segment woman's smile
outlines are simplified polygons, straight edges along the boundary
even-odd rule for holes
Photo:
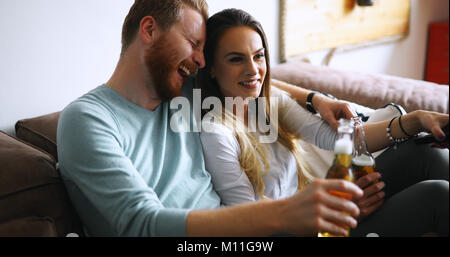
[[[258,79],[254,79],[252,80],[247,80],[239,82],[238,84],[243,87],[249,89],[256,89],[260,88],[261,84],[261,81]]]

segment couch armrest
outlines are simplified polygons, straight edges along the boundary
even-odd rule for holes
[[[389,103],[395,103],[404,107],[407,112],[409,112],[420,109],[445,113],[449,113],[449,87],[446,85],[441,85],[423,81],[378,74],[368,74],[356,72],[336,70],[328,67],[315,66],[305,62],[290,62],[278,65],[272,68],[272,78],[308,89],[317,90],[331,94],[340,99],[352,102],[375,109],[379,108]]]
[[[0,222],[0,237],[58,237],[56,230],[54,220],[48,217],[26,217],[12,220],[5,222]]]
[[[5,226],[6,222],[19,219],[26,217],[47,217],[52,219],[58,236],[64,236],[69,233],[74,232],[82,236],[82,230],[81,223],[71,203],[60,175],[56,168],[56,162],[54,158],[47,153],[20,140],[0,131],[0,223]],[[25,233],[29,233],[26,231],[11,231],[16,234]],[[39,226],[43,225],[41,221]]]

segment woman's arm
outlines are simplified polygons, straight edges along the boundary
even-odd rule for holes
[[[247,202],[251,202],[256,201],[254,189],[246,174],[242,169],[240,165],[240,149],[239,144],[232,132],[222,124],[206,123],[201,124],[205,129],[201,132],[200,137],[204,153],[206,170],[210,173],[214,188],[221,198],[222,204],[229,206]]]
[[[449,115],[434,112],[424,111],[415,111],[401,117],[401,123],[403,128],[408,135],[403,132],[400,126],[400,118],[395,118],[392,123],[390,129],[391,136],[396,139],[401,138],[406,138],[410,135],[416,135],[421,132],[431,132],[437,140],[441,141],[446,137],[442,129],[449,121]],[[392,142],[387,137],[387,132],[386,130],[391,120],[363,125],[365,131],[367,144],[370,152],[374,152],[389,146]]]
[[[317,92],[312,98],[312,106],[331,127],[336,131],[338,126],[338,120],[341,118],[350,118],[356,116],[355,112],[352,109],[349,104],[336,100],[327,97]],[[286,83],[282,82],[283,81],[272,80],[272,85],[280,89],[289,93],[293,99],[295,99],[302,107],[306,109],[306,103],[308,95],[313,92],[312,91]]]
[[[311,113],[303,108],[285,92],[276,88],[272,88],[272,96],[277,98],[278,115],[280,124],[289,131],[298,135],[303,140],[326,150],[332,150],[336,139],[336,131],[325,121],[320,117]]]
[[[304,108],[306,109],[306,102],[308,94],[312,92],[313,91],[309,90],[299,87],[280,81],[276,80],[272,80],[271,85],[276,87],[277,88],[289,93],[291,96],[293,98]],[[317,100],[313,98],[313,101]]]

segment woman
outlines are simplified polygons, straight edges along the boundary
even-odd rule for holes
[[[206,66],[197,76],[197,84],[202,90],[202,100],[212,96],[221,99],[222,109],[203,113],[203,129],[201,136],[207,169],[211,174],[214,186],[226,206],[263,199],[282,199],[292,196],[299,190],[306,189],[313,178],[308,171],[308,167],[302,159],[302,151],[297,143],[299,139],[313,143],[322,148],[332,150],[336,136],[335,131],[321,119],[305,110],[286,94],[270,85],[270,71],[267,41],[261,25],[248,14],[243,11],[235,9],[227,9],[211,17],[207,23],[207,40],[204,51]],[[356,182],[364,191],[364,197],[357,203],[361,211],[358,228],[352,231],[352,235],[359,236],[374,232],[383,236],[396,235],[419,235],[429,232],[435,232],[441,235],[448,235],[448,152],[422,147],[412,147],[410,142],[399,143],[402,138],[424,131],[431,131],[436,138],[440,138],[443,133],[441,128],[448,124],[448,115],[423,111],[417,111],[392,120],[364,125],[369,151],[374,152],[394,144],[399,145],[399,149],[386,151],[377,160],[377,168],[383,175],[383,181],[369,185],[381,177],[381,173],[374,173],[363,177]],[[262,143],[260,139],[268,135],[267,131],[261,128],[268,124],[277,130],[276,142]],[[419,167],[413,163],[408,165],[408,159],[413,155],[426,155],[426,163],[435,166]],[[233,106],[225,104],[230,100],[244,99]],[[390,191],[388,196],[382,189],[391,183]],[[264,124],[253,122],[262,116]],[[408,215],[408,211],[414,211],[418,215]],[[265,104],[261,105],[260,99],[266,99]],[[385,128],[389,128],[388,137]]]

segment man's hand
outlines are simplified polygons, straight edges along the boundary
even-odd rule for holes
[[[385,187],[385,182],[378,182],[378,179],[381,178],[381,173],[375,172],[364,176],[360,178],[355,182],[364,192],[364,196],[356,201],[355,202],[360,209],[360,214],[357,221],[361,221],[365,218],[371,214],[381,206],[384,202],[385,193],[381,190]]]
[[[336,100],[330,98],[320,94],[315,94],[312,100],[312,103],[317,112],[320,113],[321,116],[336,132],[338,127],[338,119],[343,118],[349,119],[356,116],[356,114],[351,107],[350,104]]]
[[[310,236],[315,235],[320,231],[326,231],[336,235],[346,235],[347,231],[340,226],[345,226],[353,228],[357,227],[357,222],[355,218],[359,215],[359,210],[357,206],[353,201],[337,197],[329,193],[331,191],[336,191],[350,194],[354,200],[363,196],[363,191],[356,185],[348,181],[336,179],[316,179],[303,190],[291,197],[283,200],[284,203],[279,210],[280,223],[282,223],[281,230],[293,234],[302,236],[306,235]],[[347,215],[343,212],[351,214]]]

